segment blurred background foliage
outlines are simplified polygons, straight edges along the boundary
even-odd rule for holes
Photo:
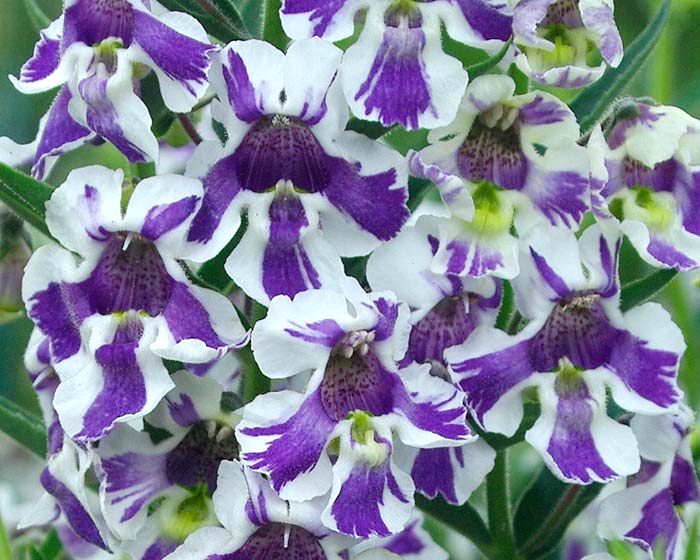
[[[696,117],[700,117],[700,0],[673,0],[670,20],[650,60],[630,84],[627,93],[636,96],[651,96],[661,103],[677,105]],[[38,33],[24,9],[23,0],[0,0],[0,136],[8,136],[19,142],[29,142],[34,138],[40,119],[51,103],[52,94],[25,96],[15,91],[7,77],[8,73],[18,75],[21,64],[31,55]],[[700,291],[697,273],[678,277],[666,287],[660,299],[684,332],[688,349],[682,365],[681,382],[695,411],[700,403]],[[39,411],[22,364],[22,354],[31,330],[31,323],[20,315],[11,319],[0,317],[0,393],[21,405]],[[644,27],[659,5],[658,0],[616,0],[616,15],[625,45],[629,44]],[[113,166],[125,165],[124,159],[108,146],[84,148],[65,157],[50,179],[56,185],[73,165],[98,162]],[[525,488],[538,462],[525,449],[516,450],[513,489],[515,498]],[[620,271],[623,278],[639,277],[643,265],[630,247],[625,246]],[[55,0],[35,0],[50,18],[58,16],[61,10],[60,2]],[[237,0],[244,14],[249,17],[259,11],[259,0]],[[464,543],[450,543],[444,532],[439,540],[447,547],[464,551]],[[573,97],[570,92],[558,91],[565,101]],[[465,557],[463,552],[454,556],[460,560]]]

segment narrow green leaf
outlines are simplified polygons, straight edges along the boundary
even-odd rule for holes
[[[417,493],[416,498],[416,505],[424,512],[468,538],[471,542],[490,557],[494,544],[489,530],[477,511],[468,502],[461,506],[454,506],[448,503],[440,496],[430,500]]]
[[[349,120],[346,130],[348,130],[360,133],[372,139],[376,139],[381,137],[391,131],[393,127],[387,127],[378,122],[368,121],[354,117]]]
[[[409,177],[408,183],[409,191],[409,197],[407,203],[408,208],[412,213],[418,207],[425,197],[430,191],[432,184],[429,180],[415,177]]]
[[[52,528],[47,535],[40,549],[40,551],[45,560],[56,560],[61,555],[63,548],[61,541],[55,528]]]
[[[51,22],[49,18],[35,1],[37,0],[23,0],[25,9],[32,25],[36,31],[41,31],[48,27]]]
[[[625,285],[621,290],[621,300],[620,307],[623,312],[627,311],[651,298],[664,288],[679,273],[675,270],[669,269],[661,269],[645,277]]]
[[[248,30],[256,37],[261,36],[261,32],[263,15],[263,7],[260,0],[234,0],[245,25]]]
[[[241,225],[232,239],[217,256],[203,264],[198,271],[198,277],[204,282],[222,292],[230,292],[234,286],[233,281],[226,272],[224,267],[225,263],[229,256],[241,240],[247,228],[247,216],[243,215]]]
[[[496,328],[506,331],[515,310],[514,297],[514,292],[511,283],[506,280],[503,283],[503,292],[501,305],[497,317],[495,324]]]
[[[238,351],[237,355],[243,363],[243,399],[245,403],[251,402],[256,396],[267,393],[271,390],[271,380],[262,373],[255,359],[250,345],[247,346]],[[253,315],[250,327],[254,326],[256,322],[264,318],[268,309],[261,305],[256,303],[254,306]]]
[[[16,213],[22,219],[46,235],[52,237],[46,225],[45,218],[45,204],[51,197],[53,190],[50,186],[4,164],[0,162],[0,200]]]
[[[624,58],[617,68],[608,67],[601,79],[585,89],[572,101],[571,106],[579,121],[582,133],[588,132],[604,116],[616,99],[624,90],[649,56],[661,34],[669,15],[671,0],[664,0],[661,7],[642,33],[638,36],[626,50]]]
[[[157,78],[155,73],[150,73],[146,78],[141,81],[141,98],[148,109],[152,119],[151,129],[155,136],[159,138],[167,133],[175,118],[174,113],[167,108],[162,98]]]
[[[8,536],[3,523],[2,517],[0,514],[0,556],[0,560],[12,560],[12,555]],[[0,510],[1,515],[2,513]]]
[[[226,43],[235,40],[243,40],[251,38],[251,34],[247,29],[235,4],[230,0],[162,0],[161,3],[166,7],[172,10],[186,12],[199,20],[209,34]]]
[[[498,548],[500,558],[516,558],[516,548],[513,533],[510,490],[507,461],[507,449],[498,451],[493,469],[488,474],[486,479],[487,503],[489,526],[490,531]]]
[[[466,67],[470,81],[477,77],[482,75],[494,68],[497,64],[501,62],[507,53],[513,40],[511,39],[505,43],[501,50],[499,51],[493,56],[482,62]]]
[[[270,43],[279,49],[285,52],[289,39],[283,29],[279,13],[281,8],[281,0],[265,0],[264,17],[262,36],[263,40]]]
[[[602,490],[603,485],[597,483],[586,486],[569,485],[561,481],[552,474],[547,467],[543,467],[539,475],[523,495],[517,507],[514,522],[514,532],[518,548],[526,558],[534,560],[545,556],[557,546],[568,526],[576,517]]]
[[[29,450],[43,459],[46,454],[46,431],[43,421],[39,418],[28,412],[6,398],[0,394],[0,429],[9,436]]]

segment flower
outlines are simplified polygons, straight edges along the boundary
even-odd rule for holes
[[[462,94],[467,84],[468,77],[460,62],[443,52],[441,41],[441,23],[445,25],[448,34],[459,42],[493,51],[498,50],[512,35],[512,10],[508,4],[499,0],[435,0],[428,2],[408,0],[337,0],[330,2],[319,0],[284,0],[280,14],[283,26],[289,37],[298,38],[317,36],[334,42],[353,35],[358,12],[367,9],[362,30],[356,43],[346,51],[341,69],[345,96],[354,114],[361,118],[376,120],[387,126],[398,124],[407,129],[433,128],[447,124],[454,118]]]
[[[201,143],[188,166],[188,174],[202,179],[205,193],[201,209],[193,221],[188,238],[202,260],[218,255],[241,225],[241,213],[246,212],[248,227],[226,263],[226,272],[251,297],[265,305],[277,294],[293,295],[305,289],[336,286],[344,271],[339,256],[362,256],[397,234],[407,218],[407,169],[400,155],[384,145],[344,129],[349,116],[335,77],[342,52],[319,38],[292,43],[286,55],[262,41],[233,42],[220,52],[220,63],[214,66],[212,82],[221,102],[214,107],[214,117],[225,124],[229,140],[223,148],[217,143]]]
[[[430,131],[430,146],[409,156],[411,173],[435,183],[451,215],[439,222],[439,242],[432,268],[433,272],[480,277],[491,273],[508,279],[517,275],[517,239],[510,233],[513,224],[521,236],[535,224],[548,222],[559,227],[576,228],[589,208],[589,164],[586,149],[578,145],[579,128],[572,110],[554,96],[542,92],[514,95],[515,83],[507,76],[480,76],[468,87],[456,119],[446,127]]]
[[[623,45],[614,18],[613,0],[520,0],[515,4],[513,21],[514,39],[520,50],[516,60],[517,67],[535,81],[550,86],[565,88],[581,88],[599,79],[608,66],[617,67],[623,58]]]
[[[394,462],[395,447],[401,444],[420,448],[460,445],[474,438],[467,426],[461,393],[448,383],[429,374],[429,367],[414,366],[398,371],[397,362],[404,356],[409,335],[408,309],[387,292],[367,295],[355,281],[346,284],[344,293],[327,290],[313,290],[297,294],[293,301],[283,295],[272,300],[267,317],[255,325],[252,341],[254,355],[263,373],[273,378],[286,378],[312,370],[306,392],[280,391],[259,396],[245,408],[237,433],[243,465],[267,475],[282,499],[307,500],[331,491],[322,518],[326,527],[357,537],[384,536],[401,531],[410,518],[414,487],[411,477]]]
[[[201,186],[197,180],[165,175],[143,180],[133,189],[122,190],[123,173],[95,166],[72,171],[47,204],[47,225],[53,236],[66,248],[51,244],[41,247],[31,258],[24,275],[23,296],[28,314],[49,341],[52,360],[61,381],[54,402],[63,428],[71,437],[88,442],[102,438],[115,423],[135,419],[150,411],[173,386],[162,358],[197,364],[212,362],[223,357],[231,349],[246,343],[247,336],[231,303],[224,296],[191,284],[178,259],[187,256],[184,250],[186,231],[201,202]]]
[[[606,387],[610,389],[615,402],[624,409],[652,415],[664,413],[677,404],[682,394],[676,384],[679,359],[685,348],[682,334],[662,307],[655,303],[647,303],[622,314],[619,309],[617,262],[620,240],[603,234],[597,225],[586,229],[578,243],[573,234],[559,228],[543,227],[532,230],[521,247],[521,274],[513,282],[519,310],[531,322],[519,333],[511,337],[496,329],[479,327],[464,344],[444,351],[453,377],[466,394],[466,401],[480,425],[487,431],[513,435],[523,417],[521,394],[527,387],[537,387],[541,409],[539,419],[526,434],[526,439],[543,457],[548,467],[562,480],[578,484],[605,481],[635,473],[640,466],[635,437],[630,428],[608,417],[606,410]]]
[[[341,560],[339,553],[352,543],[349,539],[333,533],[320,524],[321,499],[316,499],[303,502],[285,502],[277,496],[263,477],[242,467],[238,461],[223,461],[220,466],[217,488],[213,496],[214,508],[223,528],[215,527],[203,528],[190,535],[182,546],[169,556],[167,560],[211,560],[215,558],[252,558],[256,555],[269,558],[302,558],[310,560]]]
[[[200,24],[186,13],[161,11],[156,15],[140,0],[67,0],[62,15],[43,30],[32,57],[22,67],[19,79],[11,77],[16,88],[25,94],[48,91],[67,82],[68,86],[61,89],[40,127],[32,174],[39,178],[46,176],[54,159],[65,151],[97,138],[104,138],[110,141],[132,162],[158,158],[158,143],[150,130],[151,118],[146,107],[139,97],[138,81],[144,76],[144,69],[152,69],[157,77],[164,102],[173,111],[188,112],[208,88],[209,53],[216,48],[208,42],[206,33]]]
[[[628,478],[626,488],[607,497],[601,505],[598,529],[599,536],[606,540],[617,540],[622,539],[641,547],[652,556],[659,548],[666,553],[662,557],[669,560],[686,558],[688,539],[678,508],[684,507],[688,510],[700,503],[700,489],[690,449],[689,433],[694,414],[684,405],[678,412],[661,416],[651,417],[637,415],[632,418],[631,425],[639,441],[642,464],[638,473]]]
[[[149,558],[158,550],[164,555],[176,549],[189,534],[202,527],[218,525],[210,497],[216,486],[220,461],[238,458],[238,447],[233,430],[239,418],[233,409],[237,404],[237,398],[232,393],[224,393],[218,382],[212,379],[196,377],[185,370],[172,375],[175,386],[146,418],[150,431],[158,431],[162,440],[154,443],[149,432],[136,430],[127,425],[120,425],[101,441],[97,451],[96,469],[100,483],[100,494],[105,520],[116,536],[130,542],[126,547],[142,549],[143,558]]]
[[[656,266],[686,270],[697,268],[700,263],[700,152],[697,141],[700,136],[700,122],[678,108],[627,99],[619,103],[612,119],[606,125],[605,131],[599,126],[592,132],[589,144],[592,162],[592,193],[593,209],[603,226],[612,230],[620,229],[630,240],[644,260]]]

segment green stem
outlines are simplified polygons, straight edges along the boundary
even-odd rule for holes
[[[489,529],[499,551],[498,558],[518,560],[517,554],[513,534],[511,512],[510,493],[507,464],[507,449],[497,452],[494,468],[487,477],[487,496]]]
[[[9,539],[7,534],[2,520],[2,516],[0,511],[0,560],[12,560],[12,556],[10,546]]]

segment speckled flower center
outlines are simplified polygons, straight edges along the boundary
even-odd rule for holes
[[[168,453],[166,461],[166,471],[168,478],[172,483],[190,487],[203,483],[207,484],[211,491],[215,490],[218,468],[222,460],[238,459],[239,447],[231,427],[210,420],[199,422],[191,427],[188,433],[174,449]]]
[[[308,125],[297,118],[279,115],[261,117],[251,128],[243,139],[237,151],[234,172],[243,188],[256,192],[263,192],[275,187],[279,181],[290,181],[298,189],[309,192],[317,192],[323,190],[328,183],[330,176],[329,166],[333,159],[327,156]]]
[[[600,366],[606,362],[620,332],[610,324],[598,294],[578,294],[559,302],[550,314],[544,326],[534,338],[531,347],[531,359],[535,370],[543,372],[552,371],[558,368],[562,359],[568,359],[574,367],[584,369],[593,369]]]
[[[113,313],[132,311],[142,311],[152,316],[158,316],[168,304],[172,291],[172,280],[158,251],[152,243],[138,236],[133,237],[126,243],[129,238],[120,234],[113,237],[106,245],[95,269],[90,278],[86,281],[91,303],[98,313],[105,315]]]
[[[513,108],[505,108],[501,104],[483,114],[474,121],[467,138],[458,151],[457,162],[460,173],[465,179],[474,182],[486,180],[501,188],[518,189],[522,187],[527,171],[527,160],[521,148],[519,130],[518,111]]]
[[[558,0],[550,5],[544,18],[539,25],[544,27],[560,25],[572,28],[585,27],[581,18],[579,6],[579,0]]]
[[[369,412],[373,415],[386,414],[391,408],[391,397],[384,382],[387,373],[372,350],[371,345],[374,339],[374,333],[365,331],[350,332],[337,344],[327,364],[321,387],[321,400],[323,408],[330,418],[336,421],[346,418],[349,413],[357,410]]]
[[[232,560],[326,560],[327,556],[319,542],[318,538],[305,529],[298,526],[279,523],[270,523],[259,528],[249,537],[241,548],[232,555]]]
[[[125,47],[129,47],[133,39],[134,29],[134,14],[133,7],[128,0],[79,0],[74,4],[68,7],[65,14],[64,43],[69,44],[79,41],[94,47],[109,37],[120,39]]]

